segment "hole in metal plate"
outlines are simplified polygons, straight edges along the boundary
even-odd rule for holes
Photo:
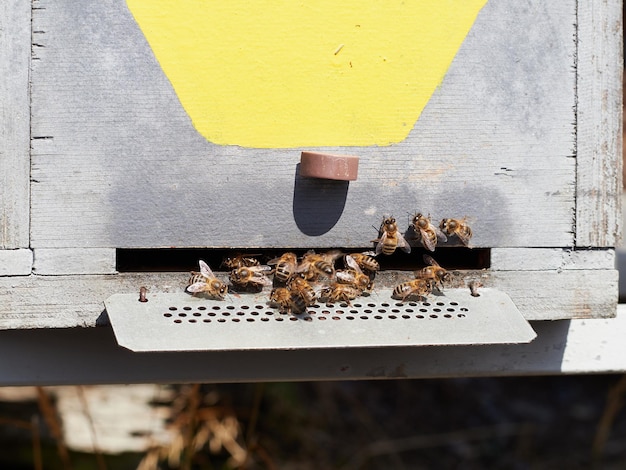
[[[185,293],[154,293],[147,303],[137,302],[136,294],[115,294],[104,302],[119,345],[135,351],[250,350],[332,348],[522,343],[529,342],[535,337],[535,333],[506,294],[498,290],[484,288],[480,297],[472,297],[467,289],[446,289],[444,293],[424,302],[411,301],[399,302],[391,298],[392,290],[382,289],[374,293],[364,302],[313,305],[301,314],[282,313],[268,305],[267,292],[230,296],[224,301],[202,299]]]

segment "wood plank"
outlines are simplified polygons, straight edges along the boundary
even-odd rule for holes
[[[611,319],[532,322],[538,337],[529,344],[518,345],[348,349],[247,352],[136,353],[119,347],[110,328],[0,331],[0,355],[12,359],[0,362],[0,386],[41,385],[175,383],[223,383],[268,381],[374,379],[510,376],[597,373],[624,373],[626,369],[623,338],[626,334],[626,306],[620,305],[617,317]]]
[[[0,250],[0,276],[21,276],[30,275],[32,271],[33,261],[33,252],[29,249],[18,249],[8,250]]]
[[[622,189],[622,72],[623,57],[622,40],[622,5],[618,2],[609,2],[602,0],[578,1],[577,100],[577,127],[576,131],[577,165],[576,246],[614,247],[620,237],[620,197]]]
[[[6,0],[0,3],[0,228],[0,249],[10,249],[25,248],[29,247],[30,159],[30,114],[29,75],[31,43],[31,20],[30,3],[17,0]]]
[[[0,278],[0,329],[45,328],[67,328],[79,326],[92,326],[107,321],[104,312],[104,300],[116,293],[139,293],[139,288],[144,285],[151,292],[181,292],[186,285],[189,273],[135,273],[131,274],[80,276],[31,276],[16,278]],[[500,289],[507,293],[527,320],[607,317],[614,316],[617,302],[617,270],[565,270],[561,272],[555,271],[498,272],[480,271],[455,272],[450,287],[466,287],[470,281],[479,280],[484,286]],[[387,272],[377,277],[377,285],[390,287],[412,278],[411,272]]]
[[[507,271],[494,272],[492,283],[510,295],[516,305],[527,320],[554,320],[580,318],[607,318],[615,316],[618,299],[618,272],[614,270],[566,270],[559,272],[523,271],[519,272]]]
[[[575,0],[548,3],[534,1],[532,9],[513,0],[486,3],[439,88],[404,143],[380,147],[325,147],[317,150],[361,155],[358,180],[349,184],[300,178],[296,171],[301,149],[255,149],[211,144],[197,133],[123,2],[41,0],[33,18],[34,29],[46,32],[33,64],[33,248],[94,247],[362,247],[375,237],[383,214],[395,214],[403,231],[408,227],[408,215],[420,210],[437,218],[468,215],[474,227],[476,247],[569,246],[573,245],[573,212],[575,208],[574,110],[575,104]]]
[[[116,256],[115,249],[105,248],[79,249],[67,248],[51,249],[39,248],[34,251],[34,261],[33,270],[34,274],[43,275],[91,274],[112,274],[116,272]]]
[[[615,249],[577,250],[558,248],[493,248],[491,252],[491,269],[495,271],[526,271],[559,270],[567,269],[574,270],[580,269],[585,270],[599,269],[604,270],[612,270],[615,266]]]

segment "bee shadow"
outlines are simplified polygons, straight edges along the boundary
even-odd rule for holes
[[[300,176],[300,164],[297,164],[295,176],[293,202],[293,212],[295,221],[300,231],[308,236],[319,236],[325,234],[333,228],[341,216],[345,207],[349,185],[349,181],[341,181],[304,177]]]

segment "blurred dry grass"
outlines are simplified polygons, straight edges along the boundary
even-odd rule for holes
[[[166,402],[152,404],[169,408],[169,417],[166,422],[169,440],[156,439],[141,453],[110,455],[95,445],[91,452],[78,453],[68,447],[61,431],[65,425],[50,390],[40,388],[32,407],[16,412],[15,405],[0,404],[0,464],[0,468],[93,469],[271,469],[412,469],[429,468],[458,469],[509,468],[518,469],[587,468],[626,469],[626,413],[623,408],[626,391],[626,375],[583,376],[366,381],[166,386],[171,391]],[[17,429],[24,444],[20,448],[15,438]],[[93,403],[83,407],[86,413],[93,413]],[[11,447],[19,454],[11,460]]]

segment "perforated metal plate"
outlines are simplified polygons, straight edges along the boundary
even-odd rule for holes
[[[134,351],[250,350],[446,345],[525,343],[535,338],[535,333],[505,293],[492,289],[481,289],[481,297],[472,297],[467,289],[446,289],[445,295],[431,295],[427,302],[406,301],[402,303],[391,298],[391,290],[381,290],[368,297],[360,297],[349,305],[345,303],[331,305],[320,303],[308,308],[306,313],[295,315],[280,312],[267,304],[267,293],[229,295],[229,299],[222,301],[202,299],[186,294],[151,294],[147,303],[139,302],[137,294],[115,294],[105,301],[105,305],[118,342],[122,346]]]

